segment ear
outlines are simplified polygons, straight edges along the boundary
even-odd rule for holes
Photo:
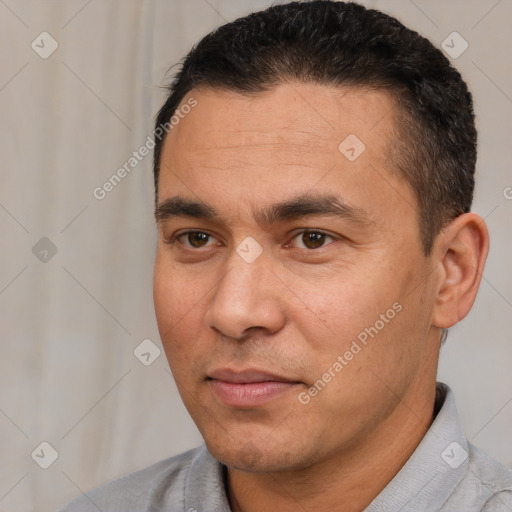
[[[464,318],[469,312],[474,302],[481,280],[489,248],[489,234],[484,220],[479,216],[473,213],[467,213],[458,217],[442,230],[436,240],[434,251],[439,262],[439,280],[432,320],[432,325],[439,328],[447,328],[451,327]]]

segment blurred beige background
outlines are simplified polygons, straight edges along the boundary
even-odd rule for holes
[[[156,238],[152,215],[151,155],[146,157],[101,200],[92,194],[145,143],[152,130],[153,118],[163,99],[164,74],[201,36],[226,21],[271,4],[267,1],[231,0],[88,0],[0,0],[0,39],[1,43],[0,98],[2,139],[0,205],[1,244],[0,259],[0,512],[54,511],[81,492],[199,444],[202,440],[182,406],[160,345],[152,304],[152,268]],[[512,0],[391,0],[364,2],[396,16],[439,45],[456,30],[470,46],[454,60],[474,93],[480,140],[475,210],[485,217],[491,231],[492,248],[480,294],[472,314],[452,331],[442,351],[439,378],[453,387],[469,439],[503,463],[512,465],[512,334],[512,274],[510,270],[512,199],[512,73],[510,69]],[[461,39],[446,41],[460,50]],[[148,338],[138,353],[145,365],[133,353]]]

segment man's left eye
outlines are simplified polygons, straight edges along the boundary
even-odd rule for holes
[[[296,239],[299,248],[308,249],[317,249],[329,244],[330,243],[335,240],[332,236],[320,231],[304,231],[299,233],[292,238],[292,241]]]

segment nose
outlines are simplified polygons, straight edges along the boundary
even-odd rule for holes
[[[263,254],[250,264],[234,251],[226,263],[225,271],[217,285],[205,317],[208,326],[226,337],[238,340],[243,340],[256,329],[266,334],[271,334],[281,329],[285,322],[285,317],[282,304],[279,297],[283,284],[269,266]]]

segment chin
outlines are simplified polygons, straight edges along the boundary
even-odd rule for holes
[[[271,473],[294,470],[300,469],[309,465],[304,459],[307,458],[306,452],[296,446],[295,449],[288,444],[288,449],[270,444],[265,438],[261,442],[243,441],[236,443],[231,439],[229,446],[206,442],[209,451],[220,462],[230,468],[245,472],[262,473]]]

